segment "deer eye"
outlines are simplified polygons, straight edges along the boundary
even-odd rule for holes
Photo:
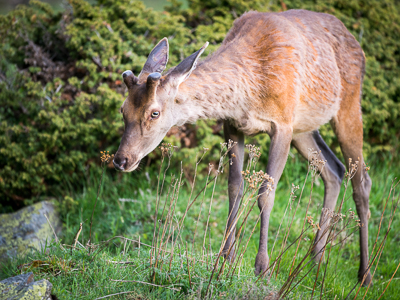
[[[151,115],[152,119],[155,119],[159,117],[160,113],[159,111],[154,111],[154,113],[153,111]]]

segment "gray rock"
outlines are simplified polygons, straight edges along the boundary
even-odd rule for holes
[[[14,277],[8,278],[0,282],[0,295],[7,294],[12,291],[34,282],[34,277],[32,272],[27,273],[19,275]]]
[[[40,249],[47,239],[49,241],[54,238],[53,232],[48,223],[44,214],[48,216],[49,220],[57,234],[59,234],[61,230],[61,222],[55,208],[54,203],[47,201],[43,201],[22,209],[14,213],[0,215],[0,261],[3,261],[18,254],[22,255],[31,249]]]
[[[29,273],[20,275],[10,278],[8,278],[0,282],[0,299],[15,300],[51,300],[52,298],[51,294],[52,284],[48,281],[44,279],[35,282],[32,271]]]

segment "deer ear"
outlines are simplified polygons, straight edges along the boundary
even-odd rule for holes
[[[195,68],[196,68],[197,62],[201,55],[207,47],[209,43],[207,42],[206,42],[201,49],[200,49],[188,57],[183,60],[179,65],[174,68],[168,76],[171,79],[178,85],[180,84],[187,79]]]
[[[165,36],[153,49],[150,53],[146,62],[141,72],[138,77],[140,78],[138,79],[146,78],[150,74],[155,72],[160,73],[165,70],[168,60],[169,47],[168,40]]]

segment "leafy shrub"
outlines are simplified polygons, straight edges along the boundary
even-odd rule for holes
[[[100,1],[98,5],[92,6],[86,2],[73,0],[63,13],[54,13],[48,5],[34,0],[28,7],[22,5],[6,16],[0,18],[2,46],[0,51],[2,79],[1,77],[0,169],[1,199],[12,199],[16,202],[52,192],[52,187],[58,184],[63,178],[62,174],[73,175],[80,165],[86,165],[94,159],[99,150],[111,147],[115,151],[121,135],[122,120],[118,113],[118,109],[124,98],[125,88],[120,79],[121,72],[126,69],[132,69],[138,72],[146,59],[148,50],[157,40],[159,36],[175,34],[175,41],[170,43],[173,52],[180,53],[176,45],[183,45],[187,43],[189,30],[183,26],[180,17],[154,12],[146,8],[139,0],[131,5],[128,1],[112,2]],[[72,181],[78,182],[81,176],[76,176]]]
[[[81,0],[70,0],[63,13],[55,13],[48,4],[32,0],[28,6],[20,6],[5,16],[0,16],[0,36],[2,40],[0,48],[0,194],[3,210],[11,204],[14,208],[24,204],[29,199],[36,199],[40,196],[57,195],[60,184],[66,177],[72,186],[80,185],[85,168],[95,161],[100,150],[116,151],[122,132],[122,119],[117,111],[124,98],[126,90],[119,76],[127,68],[139,73],[150,50],[162,37],[168,36],[170,44],[169,68],[199,48],[207,40],[211,43],[206,53],[215,51],[236,18],[247,10],[276,11],[294,8],[302,8],[334,14],[339,18],[361,43],[367,58],[367,65],[362,104],[364,115],[365,149],[367,153],[393,150],[400,135],[400,123],[396,121],[400,113],[400,13],[400,4],[394,0],[381,1],[353,0],[312,1],[288,0],[284,1],[236,0],[195,0],[185,9],[175,0],[163,13],[146,8],[141,1],[116,0],[100,0],[94,5]],[[173,129],[165,140],[188,147],[178,153],[180,159],[193,159],[202,148],[222,141],[221,125],[215,121],[205,121],[186,126],[183,131]],[[335,140],[331,131],[324,126],[321,130],[327,141],[335,146]],[[263,148],[267,147],[268,138],[262,137]],[[219,149],[212,149],[210,153],[212,160]]]

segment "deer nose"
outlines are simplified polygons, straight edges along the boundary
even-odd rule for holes
[[[125,169],[124,168],[127,162],[127,158],[125,158],[115,157],[113,161],[114,166],[117,170],[121,171]]]

